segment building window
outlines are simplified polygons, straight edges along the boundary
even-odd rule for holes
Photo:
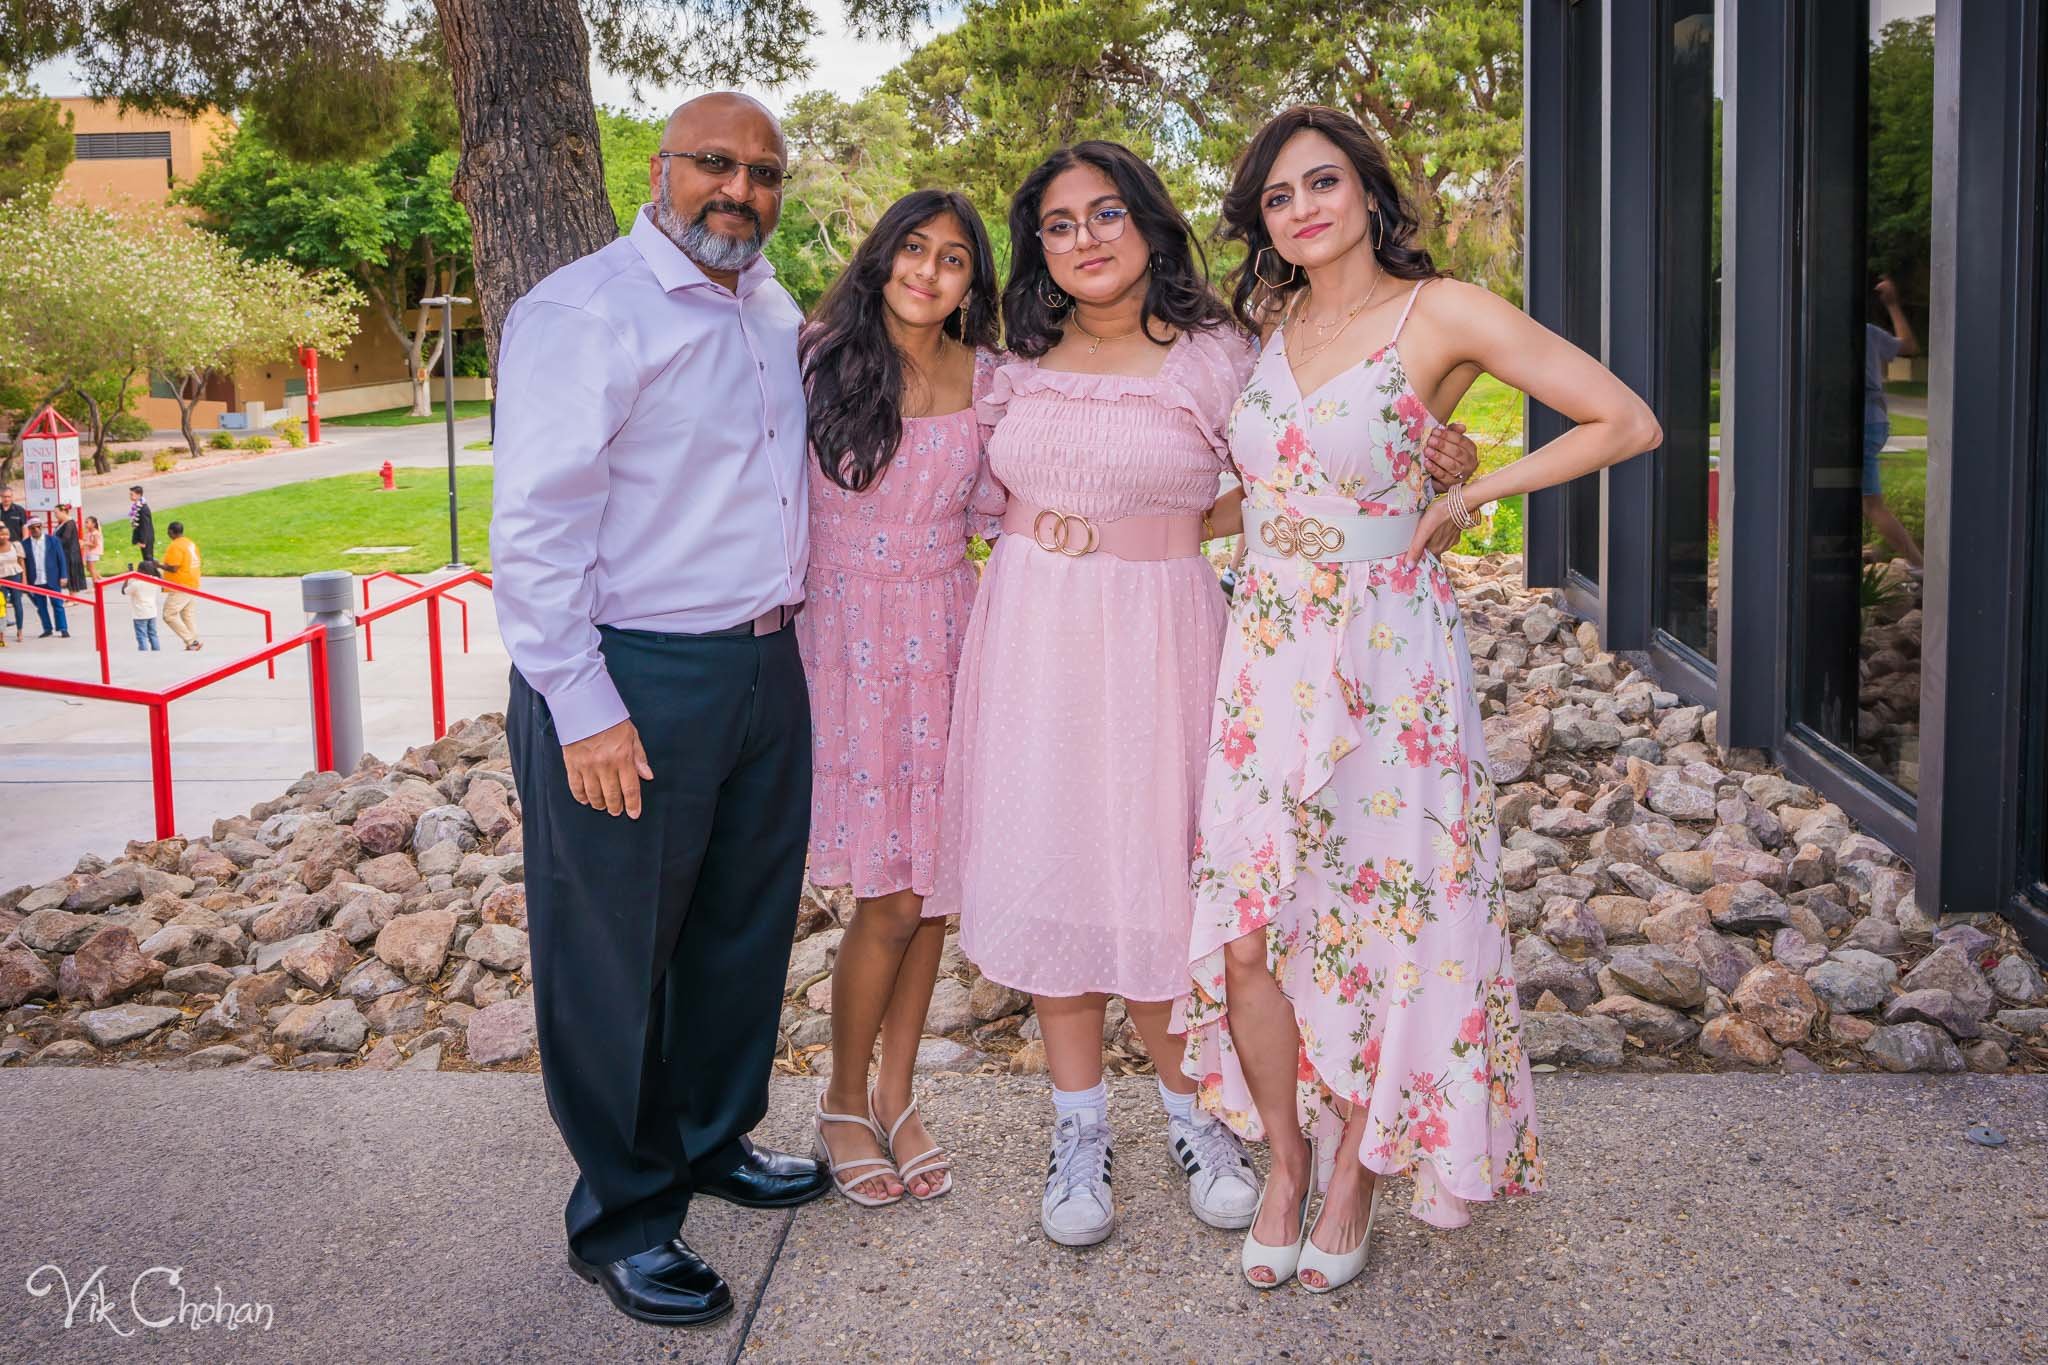
[[[1791,700],[1794,721],[1885,781],[1906,805],[1918,791],[1921,613],[1926,474],[1926,338],[1930,274],[1934,30],[1946,0],[1881,0],[1870,5],[1810,6],[1805,60],[1803,230],[1805,411],[1799,475]]]
[[[75,154],[77,160],[169,160],[172,155],[171,136],[168,131],[147,132],[75,133]]]
[[[1730,456],[1721,443],[1719,421],[1721,130],[1713,0],[1664,0],[1660,29],[1659,214],[1662,357],[1661,414],[1666,440],[1658,455],[1658,571],[1653,609],[1657,626],[1711,668],[1716,653],[1717,537],[1714,522],[1720,473]]]
[[[1566,195],[1565,268],[1567,284],[1563,336],[1583,349],[1598,355],[1601,343],[1603,170],[1602,117],[1604,94],[1602,49],[1603,5],[1577,2],[1566,9],[1566,117],[1564,182]],[[1575,578],[1594,588],[1600,581],[1602,514],[1602,480],[1596,473],[1573,480],[1563,488],[1567,582]]]

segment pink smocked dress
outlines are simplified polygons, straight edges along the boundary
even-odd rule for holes
[[[1467,1222],[1466,1203],[1539,1190],[1542,1168],[1512,971],[1494,802],[1470,657],[1449,575],[1432,556],[1410,570],[1398,557],[1322,564],[1250,554],[1237,585],[1220,677],[1194,866],[1196,908],[1186,1073],[1201,1083],[1201,1100],[1249,1138],[1263,1134],[1227,1028],[1223,946],[1248,933],[1264,934],[1268,965],[1293,1006],[1302,1041],[1297,1080],[1304,1119],[1333,1145],[1343,1123],[1339,1101],[1369,1110],[1360,1159],[1375,1172],[1414,1177],[1413,1215],[1443,1228]],[[1394,341],[1308,395],[1300,393],[1277,331],[1230,420],[1231,449],[1251,505],[1298,516],[1411,514],[1428,501],[1421,447],[1432,419],[1407,379]]]
[[[804,606],[795,627],[811,696],[814,755],[809,875],[820,886],[849,886],[862,898],[908,890],[930,895],[938,843],[939,793],[947,749],[954,676],[979,576],[966,554],[971,534],[992,534],[1006,499],[987,471],[982,430],[972,406],[953,413],[904,420],[901,444],[877,481],[859,493],[832,484],[814,459],[809,474],[810,553]],[[985,396],[999,357],[983,350],[976,355],[973,393]]]
[[[998,539],[973,613],[961,662],[946,770],[938,882],[925,914],[960,913],[962,950],[989,978],[1016,989],[1057,998],[1102,991],[1146,1002],[1185,995],[1192,902],[1187,872],[1226,607],[1214,570],[1200,555],[1153,561],[1123,560],[1103,551],[1072,558],[1042,549],[1026,535]],[[1224,421],[1250,367],[1251,345],[1233,329],[1187,333],[1172,343],[1156,376],[1141,378],[1052,371],[1022,360],[1000,366],[983,407],[992,472],[1019,499],[1103,522],[1131,515],[1204,514],[1215,501],[1225,463]]]

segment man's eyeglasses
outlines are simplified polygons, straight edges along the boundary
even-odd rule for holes
[[[1085,221],[1091,236],[1098,244],[1118,240],[1123,234],[1129,218],[1129,209],[1119,206],[1101,208],[1089,215]],[[1037,231],[1046,254],[1067,254],[1077,246],[1081,222],[1068,218],[1058,218],[1045,224]]]
[[[717,153],[678,151],[661,151],[656,154],[663,158],[682,158],[693,162],[698,169],[715,180],[722,181],[728,179],[736,168],[744,167],[752,184],[771,191],[779,191],[786,182],[787,174],[784,168],[772,164],[743,162],[733,157]]]

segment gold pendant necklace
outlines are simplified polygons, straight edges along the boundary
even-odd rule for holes
[[[1129,331],[1110,337],[1099,337],[1080,322],[1077,314],[1073,320],[1075,327],[1092,340],[1087,352],[1091,356],[1096,354],[1102,344],[1107,341],[1117,341],[1136,334],[1143,329],[1143,322]]]
[[[1369,306],[1387,273],[1383,270],[1378,273],[1372,286],[1365,298],[1347,312],[1340,323],[1331,324],[1337,329],[1325,338],[1321,338],[1306,352],[1293,357],[1293,364],[1306,365],[1328,348],[1341,336],[1351,323],[1365,308]]]

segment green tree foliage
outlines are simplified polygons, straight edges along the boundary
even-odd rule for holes
[[[648,161],[659,148],[664,126],[661,119],[643,118],[621,110],[599,108],[597,115],[607,195],[621,234],[629,233],[633,220],[649,198]]]
[[[1932,222],[1934,15],[1892,22],[1884,26],[1870,53],[1868,97],[1867,227],[1868,267],[1872,276],[1891,275],[1919,310],[1924,310]]]
[[[970,0],[963,24],[920,49],[888,78],[887,87],[904,97],[923,149],[912,164],[918,181],[958,185],[985,204],[1006,202],[1009,191],[1050,145],[1095,135],[1122,141],[1154,161],[1196,223],[1211,222],[1234,161],[1262,121],[1290,103],[1315,100],[1348,110],[1383,138],[1400,180],[1422,214],[1438,262],[1464,277],[1519,299],[1521,136],[1520,5],[1514,0],[1397,0],[1335,13],[1320,0],[1088,0],[1053,6],[1038,0]]]
[[[0,203],[10,202],[29,192],[54,185],[74,156],[73,117],[54,101],[40,96],[21,78],[0,72]]]
[[[457,157],[452,112],[446,94],[423,84],[404,137],[375,159],[304,162],[287,155],[264,119],[254,117],[221,146],[180,198],[204,211],[209,225],[251,260],[282,260],[304,269],[339,269],[354,278],[368,295],[380,320],[406,350],[416,413],[428,412],[428,384],[443,344],[432,310],[413,312],[420,297],[458,287],[473,266],[469,221],[451,192]]]

